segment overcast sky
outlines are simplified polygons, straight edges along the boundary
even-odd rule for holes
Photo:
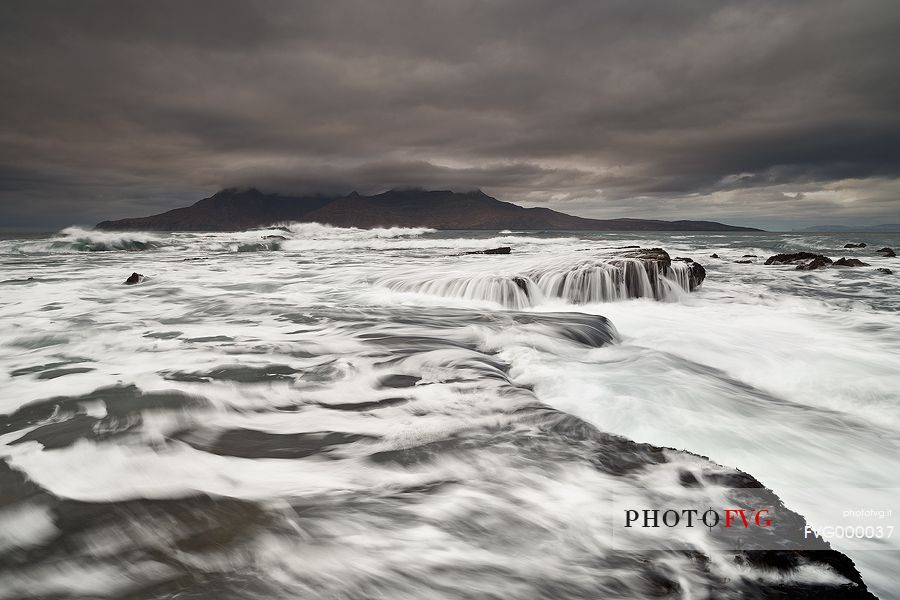
[[[818,224],[900,222],[900,1],[822,0],[807,2],[599,1],[347,1],[167,2],[6,0],[0,20],[0,228],[51,228],[154,213],[189,204],[227,186],[255,186],[267,192],[374,191],[411,186],[464,190],[480,188],[499,199],[597,218],[630,217],[715,220],[776,229]]]

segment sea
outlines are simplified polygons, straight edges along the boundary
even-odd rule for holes
[[[617,506],[641,507],[689,473],[736,469],[753,477],[854,563],[871,591],[882,599],[900,597],[900,259],[874,252],[884,246],[900,250],[899,234],[454,231],[337,228],[316,224],[289,224],[269,229],[227,233],[106,232],[74,227],[47,235],[0,235],[0,598],[742,598],[739,582],[774,578],[783,584],[838,586],[847,581],[821,565],[779,574],[741,564],[705,531],[674,529],[657,538],[636,539],[614,533]],[[647,277],[629,252],[655,247],[704,265],[707,278],[692,290],[686,261],[675,261],[664,277]],[[861,260],[869,266],[800,271],[789,265],[763,265],[770,255],[799,250]],[[708,509],[715,489],[686,486],[668,501]],[[650,546],[664,550],[651,559],[639,553]],[[471,254],[505,246],[510,254]]]

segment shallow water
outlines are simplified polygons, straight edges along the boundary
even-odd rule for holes
[[[547,406],[634,441],[686,450],[750,473],[815,526],[845,524],[844,510],[892,510],[895,524],[900,487],[900,277],[874,271],[899,264],[872,252],[883,246],[900,247],[900,236],[867,234],[629,234],[337,229],[308,224],[239,233],[175,234],[95,232],[73,228],[47,238],[0,240],[0,480],[5,486],[0,502],[0,597],[164,597],[177,588],[189,597],[367,596],[410,597],[645,597],[654,594],[705,598],[717,580],[768,576],[717,559],[702,568],[678,553],[651,569],[634,554],[651,548],[696,548],[715,558],[722,549],[710,538],[611,541],[608,517],[622,499],[646,498],[677,483],[680,471],[714,468],[680,452],[640,470],[597,467],[596,446],[614,442],[578,433]],[[830,540],[856,563],[869,587],[882,598],[896,597],[899,532],[887,540]],[[643,280],[620,256],[633,244],[693,258],[707,268],[706,282],[691,292],[684,262],[658,280]],[[761,265],[768,255],[793,249],[860,258],[872,266],[807,272]],[[678,489],[679,498],[705,506],[718,491]],[[511,255],[461,255],[498,246],[512,246]],[[147,276],[139,286],[122,285],[132,270]],[[833,574],[810,570],[803,577],[827,581]],[[842,250],[852,240],[868,248]]]

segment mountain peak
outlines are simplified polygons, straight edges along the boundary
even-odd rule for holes
[[[573,216],[546,208],[530,209],[493,198],[480,189],[460,193],[450,190],[394,189],[372,196],[364,196],[355,191],[345,196],[326,196],[321,194],[305,196],[288,196],[264,193],[252,187],[248,188],[227,188],[190,206],[147,217],[102,222],[96,226],[100,229],[153,230],[241,230],[268,226],[280,222],[315,222],[343,227],[428,227],[450,230],[500,230],[505,229],[625,231],[636,230],[675,231],[733,231],[750,229],[703,221],[684,221],[674,222],[634,219],[596,220]]]

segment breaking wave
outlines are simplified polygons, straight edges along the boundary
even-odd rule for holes
[[[3,245],[17,253],[32,254],[123,251],[134,252],[163,248],[203,250],[218,252],[262,252],[284,249],[285,242],[290,242],[298,251],[309,247],[350,245],[367,246],[384,243],[399,239],[412,239],[436,231],[428,228],[405,228],[399,227],[366,229],[334,227],[317,223],[287,223],[281,225],[252,230],[227,232],[179,232],[109,231],[93,230],[75,226],[66,228],[50,238],[8,241]]]
[[[140,251],[156,249],[162,246],[163,242],[155,235],[144,232],[109,232],[89,230],[73,226],[60,231],[58,235],[48,239],[31,241],[24,244],[23,250],[34,252],[94,252],[117,251]]]
[[[417,237],[437,230],[421,227],[414,227],[410,228],[398,227],[364,229],[353,227],[338,227],[317,223],[288,223],[278,228],[297,237],[311,239],[329,239],[353,237],[353,238],[386,239],[409,237]]]

